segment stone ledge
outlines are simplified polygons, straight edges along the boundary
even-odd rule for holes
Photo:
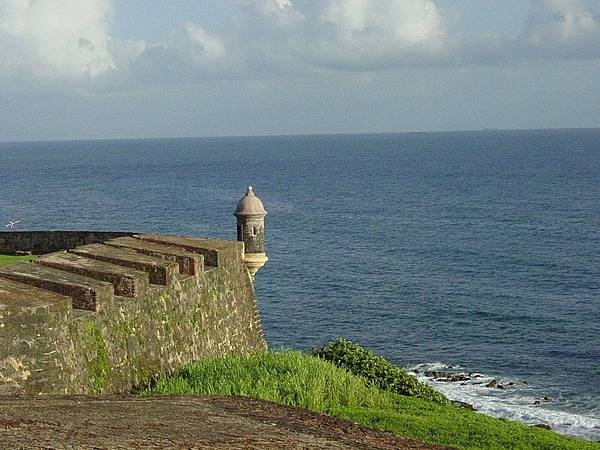
[[[144,240],[131,237],[122,237],[120,238],[112,239],[105,242],[106,245],[117,247],[160,258],[175,261],[179,264],[179,270],[181,274],[196,275],[200,273],[204,270],[204,259],[203,255],[186,251],[171,245],[158,244],[148,240]]]
[[[35,262],[41,265],[55,268],[60,270],[111,283],[114,285],[114,294],[134,298],[141,296],[147,290],[149,283],[149,277],[146,272],[101,261],[87,258],[73,253],[61,252],[40,256]]]
[[[117,248],[102,244],[88,244],[88,245],[76,247],[67,251],[81,256],[131,268],[147,272],[151,283],[165,286],[169,286],[172,282],[179,269],[178,263],[124,249]]]
[[[75,308],[84,309],[95,311],[113,299],[113,284],[87,277],[32,263],[16,263],[5,267],[0,268],[0,277],[5,278],[24,284],[70,297]]]

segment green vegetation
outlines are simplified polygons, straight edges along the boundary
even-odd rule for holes
[[[496,419],[461,408],[413,397],[404,396],[378,387],[364,378],[353,374],[327,361],[296,351],[277,353],[259,353],[246,357],[231,355],[207,359],[186,367],[173,375],[159,378],[150,386],[141,389],[139,393],[143,395],[242,395],[305,408],[356,422],[370,427],[429,442],[465,449],[593,449],[600,450],[600,444],[567,437],[545,430],[502,419]]]
[[[346,339],[339,338],[320,349],[313,348],[312,355],[333,363],[337,366],[344,368],[353,374],[358,375],[367,380],[368,385],[376,387],[402,395],[415,397],[446,405],[452,404],[446,397],[431,387],[417,380],[403,369],[391,363],[384,358],[375,354],[370,350],[357,345]]]
[[[108,354],[105,342],[101,332],[97,325],[91,323],[85,325],[84,329],[90,340],[90,349],[93,355],[89,361],[89,374],[91,378],[93,390],[96,393],[100,393],[106,386],[110,378],[110,368],[108,358]]]
[[[22,261],[32,261],[37,257],[33,255],[21,255],[17,256],[11,255],[1,255],[0,253],[0,265],[10,264],[10,263]]]

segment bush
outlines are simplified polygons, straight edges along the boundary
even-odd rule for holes
[[[384,358],[376,355],[370,350],[353,343],[346,339],[340,338],[319,349],[313,348],[312,355],[331,362],[340,367],[344,368],[353,374],[361,376],[367,380],[368,385],[403,395],[419,398],[444,405],[452,404],[446,397],[431,387],[419,381],[401,368],[391,363]]]

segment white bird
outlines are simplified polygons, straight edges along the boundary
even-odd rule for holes
[[[14,228],[19,222],[20,224],[20,220],[14,221],[10,221],[9,219],[9,223],[4,226],[11,229]]]

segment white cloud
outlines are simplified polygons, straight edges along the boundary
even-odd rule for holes
[[[113,68],[113,62],[108,50],[108,30],[113,9],[111,0],[0,0],[0,62],[0,75],[25,76],[36,80],[93,77]]]
[[[532,55],[544,57],[583,58],[596,57],[600,56],[600,19],[599,2],[580,0],[534,0],[526,26],[522,35],[519,40],[520,49],[526,57]]]
[[[138,84],[172,82],[197,77],[199,73],[211,70],[224,59],[227,53],[223,40],[211,34],[198,24],[188,21],[166,42],[149,42],[142,40],[132,40],[122,41],[111,37],[111,22],[113,11],[113,0],[0,0],[0,81],[5,81],[4,89],[10,89],[10,84],[24,86],[35,84],[71,85],[93,89],[116,89],[134,87]]]
[[[443,49],[445,34],[443,20],[439,10],[434,2],[429,0],[328,0],[318,18],[326,32],[318,38],[321,61],[331,56],[333,61],[365,68],[400,64],[403,58],[411,60],[427,58]]]
[[[184,83],[227,78],[259,78],[263,76],[294,76],[330,70],[351,71],[373,71],[420,65],[439,66],[451,64],[499,64],[534,58],[600,58],[600,0],[531,0],[531,10],[524,29],[518,38],[502,35],[462,38],[459,33],[452,33],[449,23],[452,13],[441,9],[435,0],[237,0],[241,12],[220,35],[196,22],[182,20],[182,26],[163,41],[139,40],[119,40],[110,35],[114,0],[0,0],[0,80],[6,90],[6,81],[66,85],[105,90],[135,88],[142,85]]]
[[[225,56],[226,50],[224,42],[219,38],[208,33],[199,25],[189,21],[184,24],[184,30],[183,39],[179,39],[175,41],[175,48],[184,52],[183,56],[198,64],[202,64],[209,63],[220,60]]]
[[[299,10],[297,10],[291,0],[241,0],[241,5],[246,8],[247,11],[252,11],[273,24],[281,26],[292,26],[297,24],[305,18]]]
[[[241,0],[251,17],[247,24],[246,41],[253,32],[252,57],[276,65],[280,63],[290,63],[290,59],[313,68],[368,70],[433,60],[441,56],[446,45],[445,38],[444,19],[433,0],[322,0],[318,2],[279,0]]]
[[[143,41],[135,41],[115,42],[113,53],[117,55],[119,64],[117,74],[109,80],[109,84],[119,84],[124,79],[128,80],[129,85],[142,84],[170,84],[184,82],[192,82],[202,80],[217,73],[222,74],[228,69],[222,66],[226,63],[227,49],[224,41],[218,37],[211,34],[198,24],[188,21],[180,29],[173,33],[171,37],[167,42],[150,43]]]
[[[337,34],[336,38],[351,47],[360,47],[372,40],[380,46],[392,45],[400,48],[429,41],[438,38],[441,34],[441,17],[435,4],[429,0],[329,0],[320,15],[321,21],[333,27]]]

